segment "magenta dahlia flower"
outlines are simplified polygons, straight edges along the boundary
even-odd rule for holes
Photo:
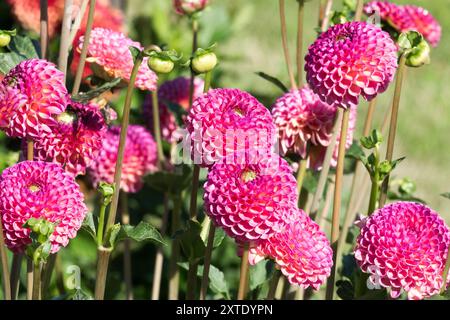
[[[190,140],[191,156],[195,163],[205,167],[210,166],[222,158],[234,153],[250,151],[267,155],[274,142],[275,128],[271,114],[259,101],[248,93],[237,89],[214,89],[195,100],[186,120],[186,124]]]
[[[204,192],[205,210],[215,224],[223,228],[228,235],[239,242],[246,242],[269,238],[276,232],[280,231],[286,222],[285,216],[289,208],[297,206],[297,198],[296,181],[292,173],[292,169],[287,162],[276,154],[272,154],[264,158],[256,157],[247,159],[247,155],[235,154],[223,159],[211,168],[204,186]]]
[[[350,22],[333,26],[319,36],[317,40],[311,45],[305,58],[306,62],[305,67],[307,81],[315,93],[325,102],[336,107],[347,108],[358,105],[360,96],[369,101],[378,94],[385,91],[393,79],[397,66],[397,47],[387,32],[382,31],[378,26],[364,22]]]
[[[208,3],[208,0],[173,0],[173,5],[175,9],[176,12],[181,15],[191,15],[197,12],[204,10]]]
[[[57,69],[55,65],[45,60],[37,59],[30,59],[20,63],[7,74],[0,85],[0,110],[5,110],[8,112],[0,116],[2,128],[9,136],[25,138],[38,138],[42,132],[50,132],[49,126],[57,122],[54,118],[65,110],[68,98],[68,93],[65,85],[64,74]],[[15,94],[18,96],[10,97]]]
[[[424,8],[412,5],[399,5],[385,1],[373,1],[368,3],[364,6],[364,10],[367,15],[371,15],[375,13],[378,13],[381,19],[399,32],[405,32],[413,30],[421,33],[424,37],[432,46],[436,47],[440,41],[441,35],[441,26],[433,16]]]
[[[94,105],[86,105],[75,102],[71,102],[63,113],[59,114],[56,118],[57,122],[49,127],[51,131],[34,140],[34,156],[36,160],[55,162],[63,166],[65,170],[74,175],[84,174],[86,169],[97,157],[102,146],[102,142],[106,132],[106,126],[104,118],[100,110]],[[26,146],[23,149],[26,154]]]
[[[287,226],[280,232],[276,233],[266,240],[258,242],[257,246],[250,249],[249,262],[254,264],[265,258],[273,259],[291,284],[300,286],[305,289],[310,286],[316,290],[323,284],[330,275],[333,262],[333,252],[326,235],[314,221],[302,210],[295,207],[289,216]]]
[[[82,223],[87,212],[83,196],[73,177],[63,170],[59,164],[47,162],[24,161],[4,170],[0,178],[0,213],[4,230],[5,242],[9,249],[17,253],[23,252],[27,245],[31,243],[30,230],[22,227],[29,218],[43,218],[50,222],[55,224],[55,229],[50,238],[52,245],[51,253],[57,252],[61,246],[66,247],[70,239],[75,237]]]
[[[361,221],[361,232],[357,240],[357,245],[354,252],[356,260],[362,271],[370,274],[369,280],[374,285],[378,285],[389,289],[392,297],[396,298],[405,290],[408,294],[408,299],[422,299],[439,293],[443,283],[442,275],[450,243],[450,231],[444,220],[433,210],[422,204],[410,202],[399,202],[385,206],[378,210],[371,216]],[[447,278],[447,283],[450,282],[450,278]]]
[[[134,63],[129,47],[136,47],[142,50],[143,48],[141,44],[130,39],[122,33],[103,28],[94,28],[91,33],[88,50],[87,62],[91,63],[91,67],[97,75],[101,76],[107,79],[116,78],[121,78],[129,82]],[[148,58],[146,57],[140,67],[138,73],[135,84],[136,87],[142,90],[147,90],[154,91],[156,88],[157,77],[155,73],[149,69],[147,62]],[[77,50],[81,51],[84,39],[84,36],[79,38]]]
[[[176,140],[173,134],[178,128],[174,114],[170,110],[167,104],[172,103],[181,106],[184,110],[188,111],[190,107],[189,105],[190,85],[190,79],[185,77],[180,77],[163,83],[158,90],[159,109],[161,132],[163,139],[170,142]],[[152,99],[150,95],[148,95],[145,100],[143,106],[144,116],[149,127],[153,131],[153,124]],[[203,94],[204,81],[199,78],[195,78],[194,85],[193,99],[196,99]]]
[[[127,192],[136,193],[142,188],[143,184],[142,180],[145,175],[156,170],[157,166],[157,157],[156,144],[152,136],[144,127],[137,125],[128,126],[124,157],[122,168],[121,189]],[[120,127],[114,126],[108,130],[103,141],[103,146],[98,156],[88,169],[90,175],[95,186],[102,182],[113,183],[120,135]]]

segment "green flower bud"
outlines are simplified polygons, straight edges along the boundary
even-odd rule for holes
[[[170,73],[173,70],[174,66],[174,62],[169,59],[164,59],[160,57],[156,56],[153,56],[148,59],[148,64],[149,68],[155,72],[155,73],[164,74]]]
[[[205,53],[196,55],[192,60],[192,69],[197,73],[206,73],[214,69],[218,62],[217,57],[214,52],[207,52]]]
[[[409,31],[400,35],[398,39],[398,44],[400,48],[400,52],[406,55],[406,65],[412,67],[419,67],[426,64],[430,64],[430,47],[426,41],[420,33],[416,31]]]
[[[11,36],[9,34],[1,33],[0,34],[0,48],[3,47],[4,47],[8,46],[11,40]]]

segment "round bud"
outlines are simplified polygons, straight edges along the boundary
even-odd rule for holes
[[[424,40],[422,40],[407,56],[406,61],[406,65],[412,67],[419,67],[423,65],[431,63],[430,62],[430,47],[428,43]]]
[[[163,59],[159,57],[155,56],[148,58],[148,65],[150,69],[156,73],[162,74],[166,74],[171,72],[173,70],[174,66],[174,62],[169,59]]]
[[[204,54],[194,57],[192,61],[192,69],[197,73],[206,73],[214,69],[214,68],[217,64],[217,57],[214,52],[209,52]]]
[[[4,33],[0,33],[0,48],[3,47],[4,47],[8,46],[11,40],[11,36],[8,34]]]

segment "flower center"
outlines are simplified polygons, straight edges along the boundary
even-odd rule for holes
[[[335,39],[335,40],[339,42],[339,41],[343,41],[351,37],[349,36],[351,35],[344,33],[340,33],[342,34],[337,35]]]
[[[37,184],[32,184],[28,186],[28,189],[33,193],[37,192],[41,189],[40,188]]]
[[[65,124],[72,124],[77,119],[77,115],[73,112],[70,111],[66,111],[58,115],[57,116],[56,118],[58,122]]]
[[[252,181],[256,179],[257,175],[255,171],[249,170],[245,170],[241,175],[242,180],[246,183]]]
[[[245,115],[245,113],[240,107],[236,106],[233,109],[234,113],[240,117],[243,118]]]

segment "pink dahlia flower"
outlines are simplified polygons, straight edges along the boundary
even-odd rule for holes
[[[11,250],[17,253],[24,251],[26,246],[31,243],[30,230],[23,228],[23,224],[30,218],[43,218],[50,222],[55,224],[55,229],[50,238],[52,245],[51,253],[57,252],[61,246],[66,247],[70,239],[75,237],[83,221],[87,211],[82,194],[73,177],[63,170],[61,166],[54,163],[44,162],[24,161],[4,170],[0,178],[0,213],[3,225],[6,245]]]
[[[379,14],[381,19],[387,23],[399,32],[406,32],[412,30],[419,31],[432,46],[436,47],[440,41],[441,35],[441,26],[433,16],[424,8],[412,5],[399,5],[385,1],[372,1],[365,5],[364,10],[367,15],[371,15],[375,13]]]
[[[422,299],[439,293],[443,281],[442,275],[450,242],[450,231],[442,218],[433,210],[422,204],[410,202],[398,202],[386,206],[378,210],[372,215],[361,222],[361,232],[357,240],[357,245],[355,249],[355,258],[362,271],[370,274],[369,280],[374,285],[378,285],[390,289],[390,293],[393,298],[399,297],[403,290],[407,292],[409,299]],[[450,278],[447,278],[447,283],[450,282]]]
[[[276,154],[263,158],[258,157],[251,159],[244,157],[240,158],[240,154],[230,156],[215,164],[211,169],[204,187],[205,210],[215,224],[223,228],[227,234],[239,242],[246,242],[269,238],[276,232],[280,231],[286,222],[285,216],[289,208],[297,206],[296,181],[292,173],[292,169],[287,162]]]
[[[36,160],[55,162],[63,166],[65,170],[74,175],[84,174],[86,169],[97,157],[102,146],[102,142],[106,132],[106,126],[105,121],[101,112],[95,105],[86,105],[75,102],[71,102],[63,113],[59,114],[56,118],[57,122],[50,126],[51,132],[46,133],[34,141],[34,156]],[[26,153],[26,146],[24,150]]]
[[[175,9],[176,12],[181,15],[191,15],[199,11],[202,11],[207,6],[208,2],[208,0],[173,0],[173,5]]]
[[[275,128],[270,112],[255,98],[248,93],[237,89],[214,89],[195,100],[185,123],[191,139],[191,156],[195,163],[205,167],[210,166],[222,158],[234,153],[250,151],[267,155],[274,142]]]
[[[26,29],[30,30],[36,33],[40,33],[40,2],[37,0],[6,0],[11,6],[14,15],[22,26]],[[48,28],[49,36],[53,37],[57,32],[63,17],[64,0],[48,0]]]
[[[120,32],[102,28],[96,28],[92,30],[89,44],[87,62],[91,63],[91,68],[94,68],[94,73],[107,79],[116,78],[121,78],[129,82],[134,63],[129,47],[136,47],[142,50],[143,48],[141,44],[130,39]],[[147,62],[148,58],[145,58],[139,69],[135,84],[136,87],[142,90],[147,90],[154,91],[156,88],[157,75],[149,69]],[[85,36],[79,38],[77,50],[81,50]]]
[[[305,289],[310,286],[316,290],[323,284],[330,275],[333,262],[332,258],[333,252],[326,235],[314,221],[301,209],[293,208],[292,212],[289,216],[289,221],[285,227],[281,232],[275,234],[266,240],[260,241],[256,247],[250,249],[249,261],[252,265],[267,257],[273,259],[291,284],[300,286]]]
[[[130,125],[127,132],[124,158],[122,167],[121,188],[123,191],[134,193],[139,191],[143,185],[142,178],[147,174],[157,169],[157,157],[156,144],[152,136],[144,127],[136,125]],[[94,184],[96,186],[101,182],[113,183],[120,135],[120,127],[114,126],[108,130],[103,141],[103,146],[98,156],[88,169]]]
[[[5,110],[9,112],[0,116],[2,128],[10,137],[33,138],[39,137],[42,132],[50,132],[49,126],[57,122],[54,118],[65,110],[68,98],[68,93],[65,85],[64,74],[57,69],[55,65],[45,60],[37,59],[31,59],[22,62],[10,71],[3,80],[0,85],[0,110]],[[7,98],[15,94],[18,95],[10,100]]]
[[[164,82],[158,90],[159,109],[161,132],[163,139],[170,142],[175,141],[174,133],[178,128],[174,114],[170,110],[167,104],[170,103],[176,104],[180,106],[185,110],[189,110],[190,79],[185,77],[180,77],[173,80]],[[150,95],[148,95],[145,100],[143,107],[145,119],[153,133],[153,124],[152,99]],[[203,94],[204,81],[198,78],[195,78],[193,99],[196,99]]]
[[[397,47],[387,32],[382,31],[378,26],[364,22],[350,22],[333,26],[319,36],[317,40],[311,45],[305,59],[306,61],[305,68],[307,80],[313,91],[325,102],[336,107],[347,108],[358,105],[360,96],[369,101],[378,94],[385,91],[393,79],[397,65]]]

